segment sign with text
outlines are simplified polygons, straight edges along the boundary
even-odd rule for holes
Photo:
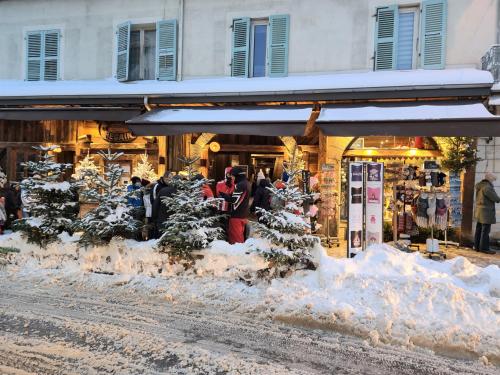
[[[381,243],[383,242],[383,213],[384,197],[383,193],[384,175],[384,167],[383,163],[369,162],[353,162],[349,164],[349,190],[348,213],[348,257],[351,257],[362,251],[368,246]]]

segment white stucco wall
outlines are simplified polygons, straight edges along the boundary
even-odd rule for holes
[[[420,2],[409,0],[190,0],[150,0],[146,1],[128,0],[5,0],[0,2],[0,79],[24,79],[24,32],[29,29],[44,28],[56,26],[62,30],[63,40],[62,79],[103,79],[113,76],[114,56],[114,32],[117,24],[126,20],[134,22],[150,22],[162,19],[180,18],[180,4],[184,3],[183,62],[182,66],[183,78],[229,75],[231,31],[230,27],[233,17],[259,17],[285,13],[290,15],[289,73],[293,74],[372,69],[374,17],[376,7],[389,4],[414,5]],[[481,57],[495,40],[496,32],[497,0],[448,0],[447,67],[478,66]]]

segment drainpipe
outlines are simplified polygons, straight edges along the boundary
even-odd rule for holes
[[[496,0],[497,4],[496,17],[496,44],[500,44],[500,0]]]
[[[179,24],[178,29],[178,36],[179,34],[178,43],[178,48],[177,75],[176,80],[181,82],[182,78],[183,58],[183,38],[184,34],[183,30],[184,24],[184,0],[179,0],[178,15]]]
[[[143,102],[144,106],[148,112],[152,109],[149,103],[149,98],[148,96],[144,96]]]

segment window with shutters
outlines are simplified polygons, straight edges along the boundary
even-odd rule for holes
[[[233,20],[232,29],[231,75],[235,77],[280,77],[288,75],[288,55],[289,33],[289,15],[272,15],[268,18],[251,19],[247,17],[238,18]]]
[[[132,25],[130,32],[129,59],[129,65],[128,80],[132,81],[141,80],[155,80],[156,36],[156,24],[147,25]]]
[[[255,77],[262,77],[266,76],[268,60],[267,59],[267,31],[269,22],[267,18],[263,20],[252,20],[251,24],[251,28],[250,71],[250,76]]]
[[[374,65],[374,70],[406,70],[418,68],[431,69],[443,69],[445,65],[446,32],[447,0],[424,0],[419,7],[401,7],[394,5],[377,8],[376,15]]]
[[[40,30],[27,32],[25,37],[26,51],[26,58],[25,79],[29,81],[54,81],[60,79],[60,36],[61,34],[59,30]]]
[[[116,65],[115,76],[118,81],[159,80],[175,80],[177,73],[177,19],[159,21],[154,24],[133,24],[129,21],[117,25],[116,34]]]
[[[398,13],[397,49],[396,64],[396,68],[399,70],[408,70],[416,68],[418,52],[417,50],[418,30],[418,8],[399,8]]]

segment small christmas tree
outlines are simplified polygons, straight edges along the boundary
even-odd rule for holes
[[[141,155],[140,156],[141,160],[133,171],[132,176],[136,176],[147,181],[152,182],[156,181],[158,178],[151,164],[148,159],[148,155],[146,153]]]
[[[31,176],[20,183],[21,190],[27,204],[26,209],[29,213],[30,217],[14,221],[14,230],[23,232],[27,237],[29,242],[35,243],[42,247],[56,240],[58,235],[64,231],[71,231],[72,225],[78,213],[78,203],[76,199],[76,185],[67,181],[61,182],[64,171],[71,168],[71,164],[63,164],[54,162],[54,156],[51,152],[60,146],[55,145],[50,146],[35,146],[34,148],[42,153],[39,162],[30,161],[21,165],[26,166]]]
[[[81,160],[75,168],[75,173],[71,176],[81,183],[84,190],[89,190],[95,187],[96,176],[100,173],[100,168],[95,164],[93,156],[92,158],[89,153],[88,153],[83,160]]]
[[[481,161],[481,158],[477,157],[476,144],[476,138],[472,137],[446,137],[444,140],[448,147],[445,153],[445,156],[442,163],[444,168],[454,173],[458,174],[476,165],[477,162]]]
[[[299,263],[307,264],[310,263],[310,249],[317,243],[318,239],[310,234],[310,225],[306,220],[302,207],[303,201],[311,198],[310,195],[302,193],[297,185],[297,178],[303,167],[303,163],[297,156],[297,150],[293,149],[290,161],[284,163],[284,170],[288,176],[288,180],[284,183],[285,187],[281,189],[273,186],[268,188],[271,192],[274,202],[278,202],[270,211],[260,208],[256,209],[259,219],[259,223],[256,229],[257,233],[262,237],[267,239],[271,242],[271,246],[270,250],[261,251],[266,259],[270,260],[279,265],[291,265]]]
[[[3,171],[1,167],[0,168],[0,188],[2,188],[7,182],[7,177]]]
[[[193,250],[205,248],[214,240],[222,238],[223,231],[220,225],[222,217],[216,214],[215,210],[217,199],[211,198],[205,199],[203,195],[203,186],[210,183],[210,181],[194,174],[194,164],[199,158],[179,158],[186,166],[187,179],[180,178],[172,181],[176,190],[171,197],[165,197],[162,202],[168,209],[169,215],[167,220],[163,224],[164,231],[158,242],[158,247],[174,256],[180,257],[184,259],[190,259],[190,255]]]
[[[77,228],[83,232],[79,242],[85,246],[92,245],[96,245],[108,243],[113,237],[118,236],[126,238],[132,238],[140,228],[140,223],[131,217],[130,207],[127,206],[127,192],[120,184],[120,180],[123,173],[123,168],[116,162],[123,153],[112,153],[109,149],[108,152],[98,152],[105,162],[105,169],[104,176],[97,175],[95,183],[96,187],[83,193],[87,199],[97,202],[98,206],[86,214],[77,224]]]

